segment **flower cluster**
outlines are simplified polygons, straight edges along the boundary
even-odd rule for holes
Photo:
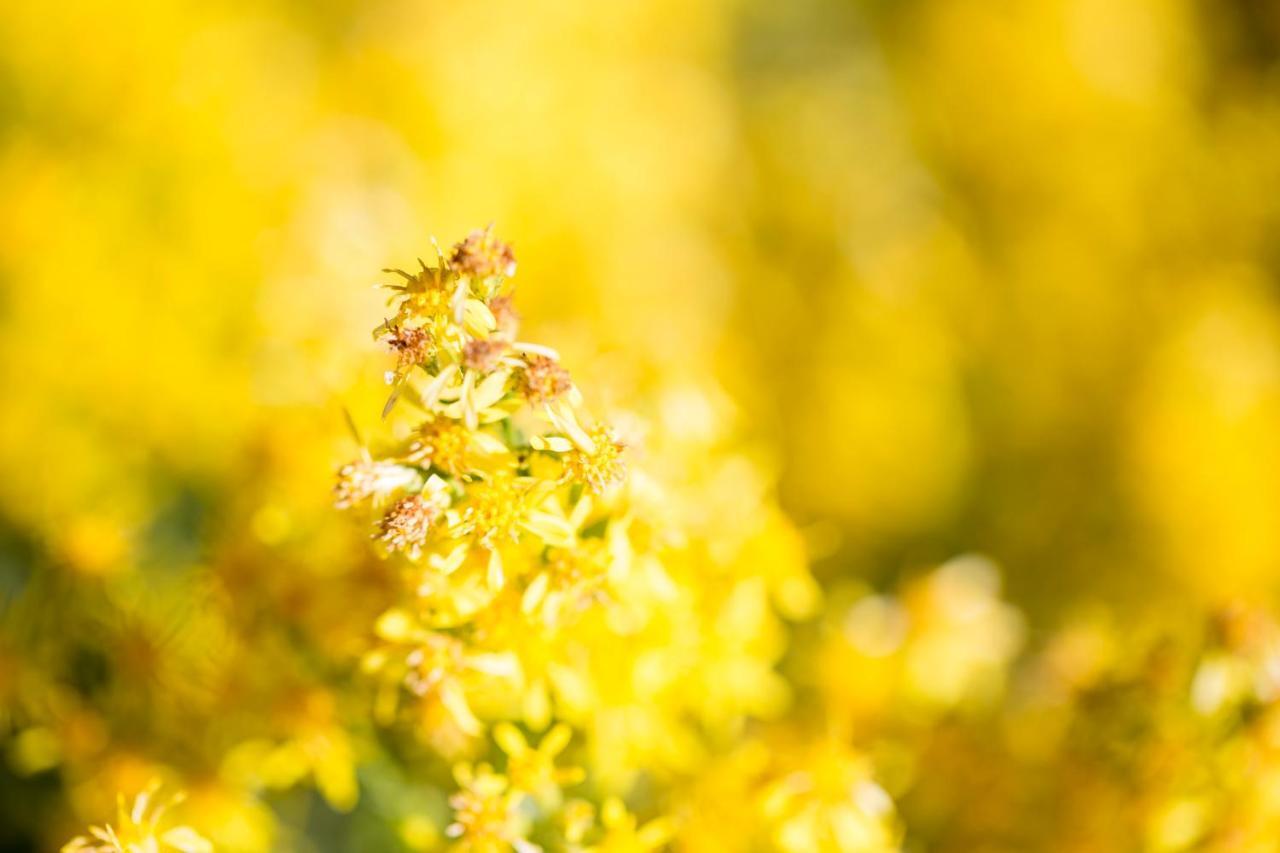
[[[519,340],[509,281],[515,269],[514,253],[487,230],[475,232],[431,267],[423,263],[415,274],[394,270],[401,280],[391,286],[393,315],[375,333],[396,356],[396,367],[386,375],[392,389],[384,416],[398,405],[414,410],[414,420],[400,442],[376,458],[367,451],[339,471],[334,498],[338,506],[372,512],[372,537],[384,556],[403,558],[413,598],[383,616],[377,631],[386,644],[365,659],[368,670],[387,673],[425,704],[438,703],[456,729],[470,736],[481,732],[463,687],[472,676],[517,676],[514,648],[485,648],[484,635],[509,632],[511,624],[494,624],[496,611],[554,632],[603,595],[603,582],[629,522],[621,492],[626,470],[624,447],[608,424],[585,415],[581,395],[552,349]]]
[[[619,799],[643,775],[689,773],[704,747],[698,728],[736,732],[745,718],[777,714],[787,693],[773,667],[782,647],[775,607],[799,616],[814,603],[813,585],[788,527],[770,512],[742,460],[730,457],[709,468],[707,446],[678,436],[641,443],[642,430],[631,429],[625,442],[609,421],[591,412],[556,351],[521,339],[513,301],[514,253],[488,231],[479,231],[413,273],[394,269],[388,317],[374,333],[395,359],[385,377],[392,390],[383,412],[393,435],[378,451],[366,447],[338,471],[335,504],[362,515],[377,552],[400,568],[404,592],[379,618],[362,668],[376,686],[375,718],[383,726],[404,726],[455,766],[454,818],[446,833],[464,850],[525,849],[552,824],[560,844],[583,850],[649,850],[663,845],[674,829],[667,819],[638,822]],[[570,797],[564,789],[584,783],[583,773],[556,769],[551,759],[567,747],[578,729],[577,751],[592,772],[583,790]],[[490,735],[506,757],[505,770],[478,759]],[[515,723],[538,732],[553,724],[537,748],[528,746]],[[667,480],[636,464],[642,450],[660,473],[681,472]],[[599,809],[577,794],[598,797]]]

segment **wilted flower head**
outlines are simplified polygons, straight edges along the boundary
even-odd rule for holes
[[[509,277],[515,274],[516,263],[514,254],[510,246],[493,237],[491,228],[474,231],[464,240],[455,246],[449,258],[450,266],[463,275],[481,279],[497,275]]]
[[[536,405],[555,401],[568,392],[573,385],[568,371],[555,359],[541,354],[532,354],[526,357],[524,368],[521,375],[521,391],[530,402]]]
[[[397,355],[398,369],[404,371],[429,360],[435,352],[435,343],[429,333],[424,329],[396,324],[387,327],[384,340],[389,348]]]
[[[432,525],[442,514],[441,505],[422,494],[403,497],[386,513],[381,522],[378,538],[391,551],[403,551],[412,559],[416,559],[420,554]]]
[[[509,343],[500,337],[492,337],[485,339],[478,339],[470,341],[464,346],[463,355],[463,362],[469,369],[484,373],[489,373],[498,367],[503,356],[509,348]]]

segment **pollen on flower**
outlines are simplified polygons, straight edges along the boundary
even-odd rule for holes
[[[340,509],[346,509],[364,501],[374,493],[376,480],[372,463],[357,462],[345,465],[339,469],[333,490],[335,506]]]
[[[477,540],[489,547],[518,538],[520,525],[528,517],[527,494],[514,477],[504,474],[488,478],[476,486],[463,513],[463,522]]]
[[[515,274],[516,261],[513,251],[509,245],[493,237],[490,229],[475,230],[466,238],[454,246],[449,259],[450,266],[462,274],[477,279],[482,279],[497,275],[510,276]]]
[[[469,341],[463,348],[463,362],[466,367],[484,373],[488,373],[496,369],[509,348],[508,342],[498,336],[485,339],[477,339]]]
[[[443,511],[438,503],[420,494],[401,498],[383,517],[376,538],[383,542],[389,551],[402,551],[413,560],[420,556],[432,525]]]
[[[419,429],[418,436],[410,445],[408,458],[418,464],[429,464],[452,476],[458,476],[468,471],[470,466],[471,432],[463,425],[453,421],[442,419],[425,423]]]
[[[595,446],[591,451],[578,446],[565,457],[565,471],[572,480],[583,484],[596,494],[601,494],[625,478],[625,464],[621,458],[624,446],[616,441],[611,430],[603,424],[598,424],[587,433]]]
[[[678,517],[653,512],[643,493],[614,488],[625,478],[624,447],[609,427],[583,415],[581,397],[553,348],[516,340],[518,320],[505,277],[515,270],[509,247],[480,230],[438,261],[390,285],[389,320],[378,331],[403,359],[389,404],[404,400],[410,430],[379,456],[368,452],[340,472],[336,501],[342,506],[372,505],[379,553],[403,552],[413,564],[400,567],[403,596],[372,627],[378,644],[363,657],[362,671],[378,681],[375,716],[379,723],[409,722],[420,741],[448,761],[480,755],[487,728],[506,757],[500,775],[487,765],[456,765],[455,818],[445,831],[459,852],[533,851],[528,833],[568,850],[657,850],[669,843],[673,822],[661,817],[642,823],[617,800],[598,810],[567,798],[585,776],[578,761],[591,755],[592,772],[619,781],[628,771],[626,760],[601,759],[595,751],[603,730],[589,721],[634,706],[651,707],[660,740],[675,739],[690,714],[708,723],[753,713],[778,698],[769,660],[757,660],[759,614],[736,618],[741,588],[757,589],[752,575],[726,589],[734,602],[733,639],[723,644],[727,669],[752,673],[711,697],[708,674],[723,670],[719,656],[689,675],[671,673],[671,688],[653,689],[668,680],[654,652],[669,632],[657,624],[701,612],[703,556],[686,548]],[[619,744],[620,753],[667,761],[638,740]],[[719,613],[730,603],[714,600],[707,611]],[[708,630],[696,614],[690,631]],[[739,570],[726,562],[726,579]],[[582,739],[569,724],[580,720]]]
[[[429,332],[421,328],[396,324],[389,326],[384,339],[387,345],[397,356],[398,370],[403,372],[430,359],[435,351],[435,341]]]
[[[558,361],[545,355],[535,354],[526,357],[524,369],[520,376],[520,390],[529,402],[536,405],[552,402],[567,393],[572,386],[570,374]]]

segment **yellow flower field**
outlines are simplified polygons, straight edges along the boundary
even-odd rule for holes
[[[1262,0],[811,0],[175,2],[17,1],[0,16],[0,852],[391,851],[1271,851],[1280,845],[1280,7]]]

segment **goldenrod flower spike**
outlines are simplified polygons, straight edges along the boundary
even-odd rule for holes
[[[589,430],[582,426],[581,399],[554,349],[516,340],[518,325],[508,278],[515,270],[514,252],[487,230],[473,233],[431,267],[421,262],[417,273],[394,270],[401,280],[391,285],[390,317],[374,331],[395,356],[390,406],[398,400],[421,413],[408,438],[383,454],[368,453],[339,470],[334,502],[342,508],[368,511],[380,553],[407,561],[407,579],[417,598],[416,630],[380,635],[387,645],[369,654],[364,668],[444,712],[458,730],[472,737],[483,731],[467,697],[477,660],[503,659],[515,649],[482,644],[472,620],[512,586],[517,603],[549,630],[569,609],[590,606],[608,573],[598,537],[584,542],[581,532],[590,524],[614,541],[626,532],[623,517],[606,501],[594,503],[585,496],[613,494],[624,482],[623,448],[607,425],[591,417]],[[554,742],[563,736],[557,728],[550,736]]]

